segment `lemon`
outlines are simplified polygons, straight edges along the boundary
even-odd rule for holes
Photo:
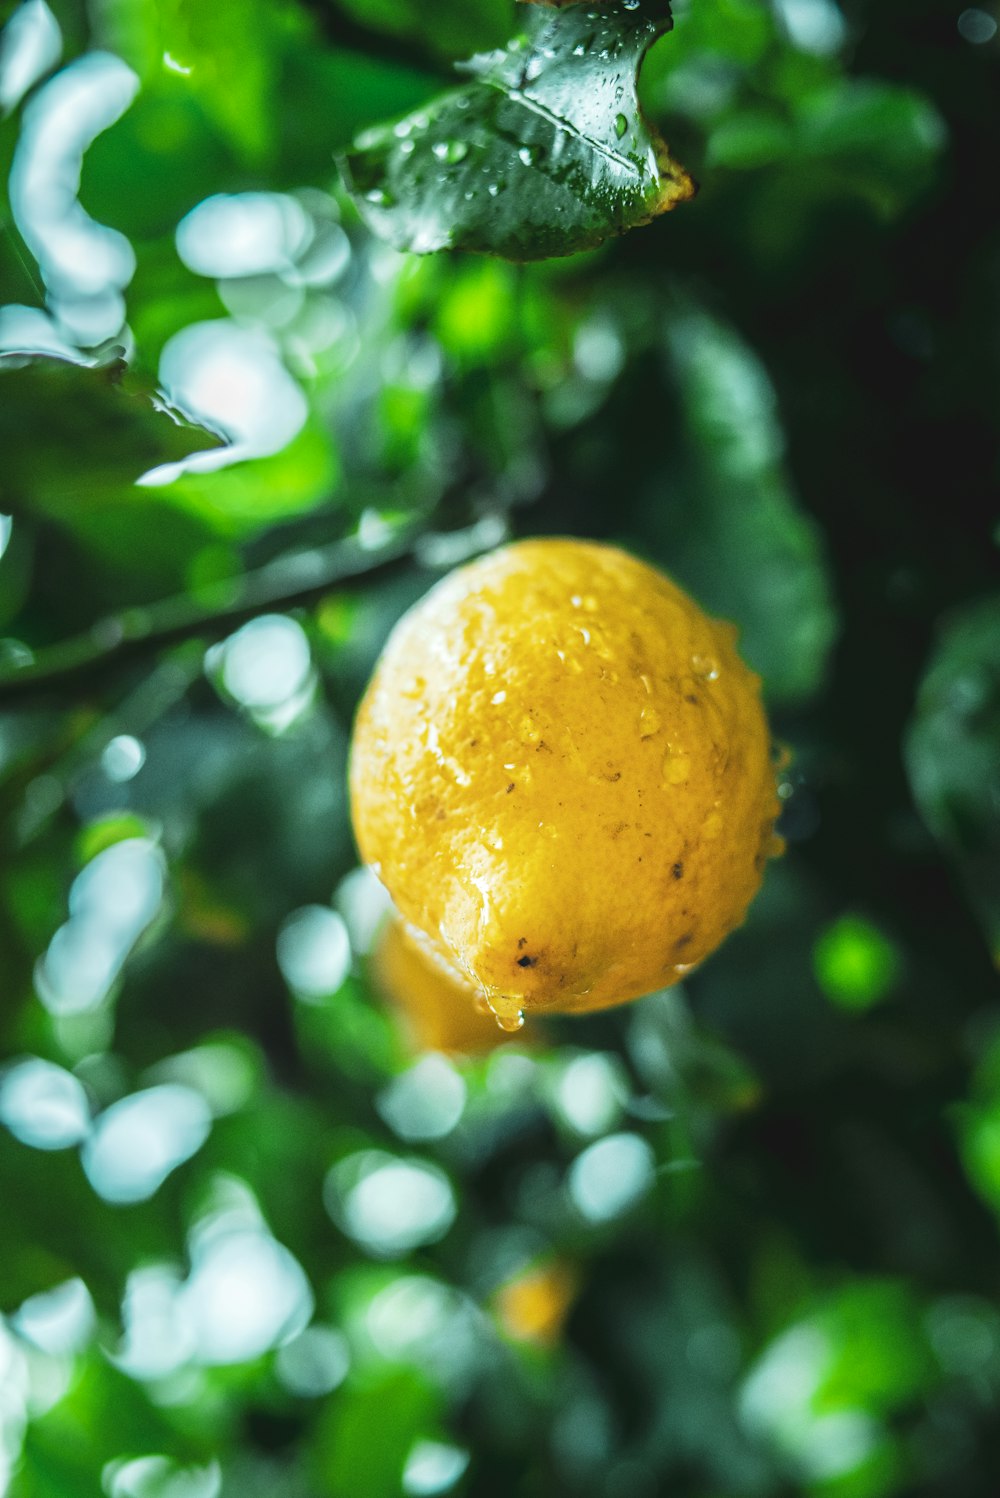
[[[413,1048],[470,1056],[485,1054],[509,1038],[477,1004],[477,991],[451,967],[414,937],[395,913],[385,922],[372,956],[372,975],[376,988],[394,1009]]]
[[[359,849],[390,893],[414,941],[486,1001],[504,1028],[516,1029],[530,1010],[586,1011],[614,1005],[674,983],[711,953],[742,918],[760,884],[767,855],[780,847],[772,832],[779,804],[759,680],[739,659],[733,626],[711,619],[671,580],[621,550],[572,538],[517,542],[464,566],[437,584],[395,627],[356,716],[350,767],[352,812]]]

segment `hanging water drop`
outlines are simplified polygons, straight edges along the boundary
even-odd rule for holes
[[[499,1028],[507,1033],[516,1033],[522,1029],[524,1024],[524,1015],[519,1000],[501,995],[493,995],[486,998],[487,1005]]]

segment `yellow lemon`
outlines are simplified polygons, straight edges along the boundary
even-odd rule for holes
[[[743,916],[762,879],[778,807],[769,736],[757,679],[736,654],[734,627],[714,620],[664,575],[616,548],[572,539],[539,539],[512,544],[461,568],[437,584],[394,628],[358,713],[350,761],[352,812],[360,851],[387,887],[416,941],[486,999],[502,1026],[514,1029],[530,1009],[586,1011],[620,1003],[673,983],[712,952]]]
[[[414,1048],[473,1056],[488,1052],[513,1037],[498,1029],[488,1012],[478,1006],[475,988],[413,936],[395,913],[384,925],[373,954],[371,972],[376,987],[398,1013]]]

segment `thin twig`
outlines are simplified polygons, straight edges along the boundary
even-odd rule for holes
[[[352,51],[379,61],[406,68],[409,72],[426,73],[433,79],[453,81],[452,69],[448,61],[414,36],[398,36],[367,24],[361,20],[346,14],[328,0],[305,0],[306,5],[315,15],[327,41],[346,51]]]
[[[57,687],[78,686],[127,659],[166,643],[193,637],[217,639],[235,626],[268,608],[286,608],[313,602],[338,584],[390,574],[409,560],[419,528],[412,526],[400,532],[389,543],[375,551],[355,537],[281,558],[239,578],[223,580],[202,590],[197,601],[185,594],[107,616],[84,634],[39,651],[30,663],[0,667],[0,704],[23,699]]]

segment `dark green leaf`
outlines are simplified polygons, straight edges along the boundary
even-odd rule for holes
[[[591,248],[666,211],[694,194],[693,183],[641,115],[636,90],[638,69],[649,46],[672,25],[666,0],[615,0],[598,13],[578,5],[543,18],[530,37],[464,65],[473,81],[393,126],[382,126],[361,136],[341,164],[348,185],[371,228],[399,248],[424,253],[449,247],[492,253],[514,260],[544,259]]]
[[[1000,959],[1000,595],[994,595],[959,613],[949,623],[920,687],[915,715],[906,741],[906,761],[914,797],[927,824],[958,869],[995,958]]]
[[[65,358],[43,352],[0,352],[0,449],[4,454],[0,488],[0,508],[13,512],[33,508],[57,510],[75,502],[82,493],[107,499],[112,491],[132,484],[151,468],[221,444],[220,437],[187,421],[159,395],[128,374],[121,350],[114,348],[91,361]]]
[[[783,459],[784,440],[774,391],[765,369],[733,330],[697,309],[689,308],[671,316],[667,342],[681,408],[682,430],[674,456],[677,472],[657,521],[664,563],[706,606],[735,621],[741,630],[741,647],[751,665],[762,674],[771,701],[801,701],[820,685],[837,628],[821,536],[797,502]]]

